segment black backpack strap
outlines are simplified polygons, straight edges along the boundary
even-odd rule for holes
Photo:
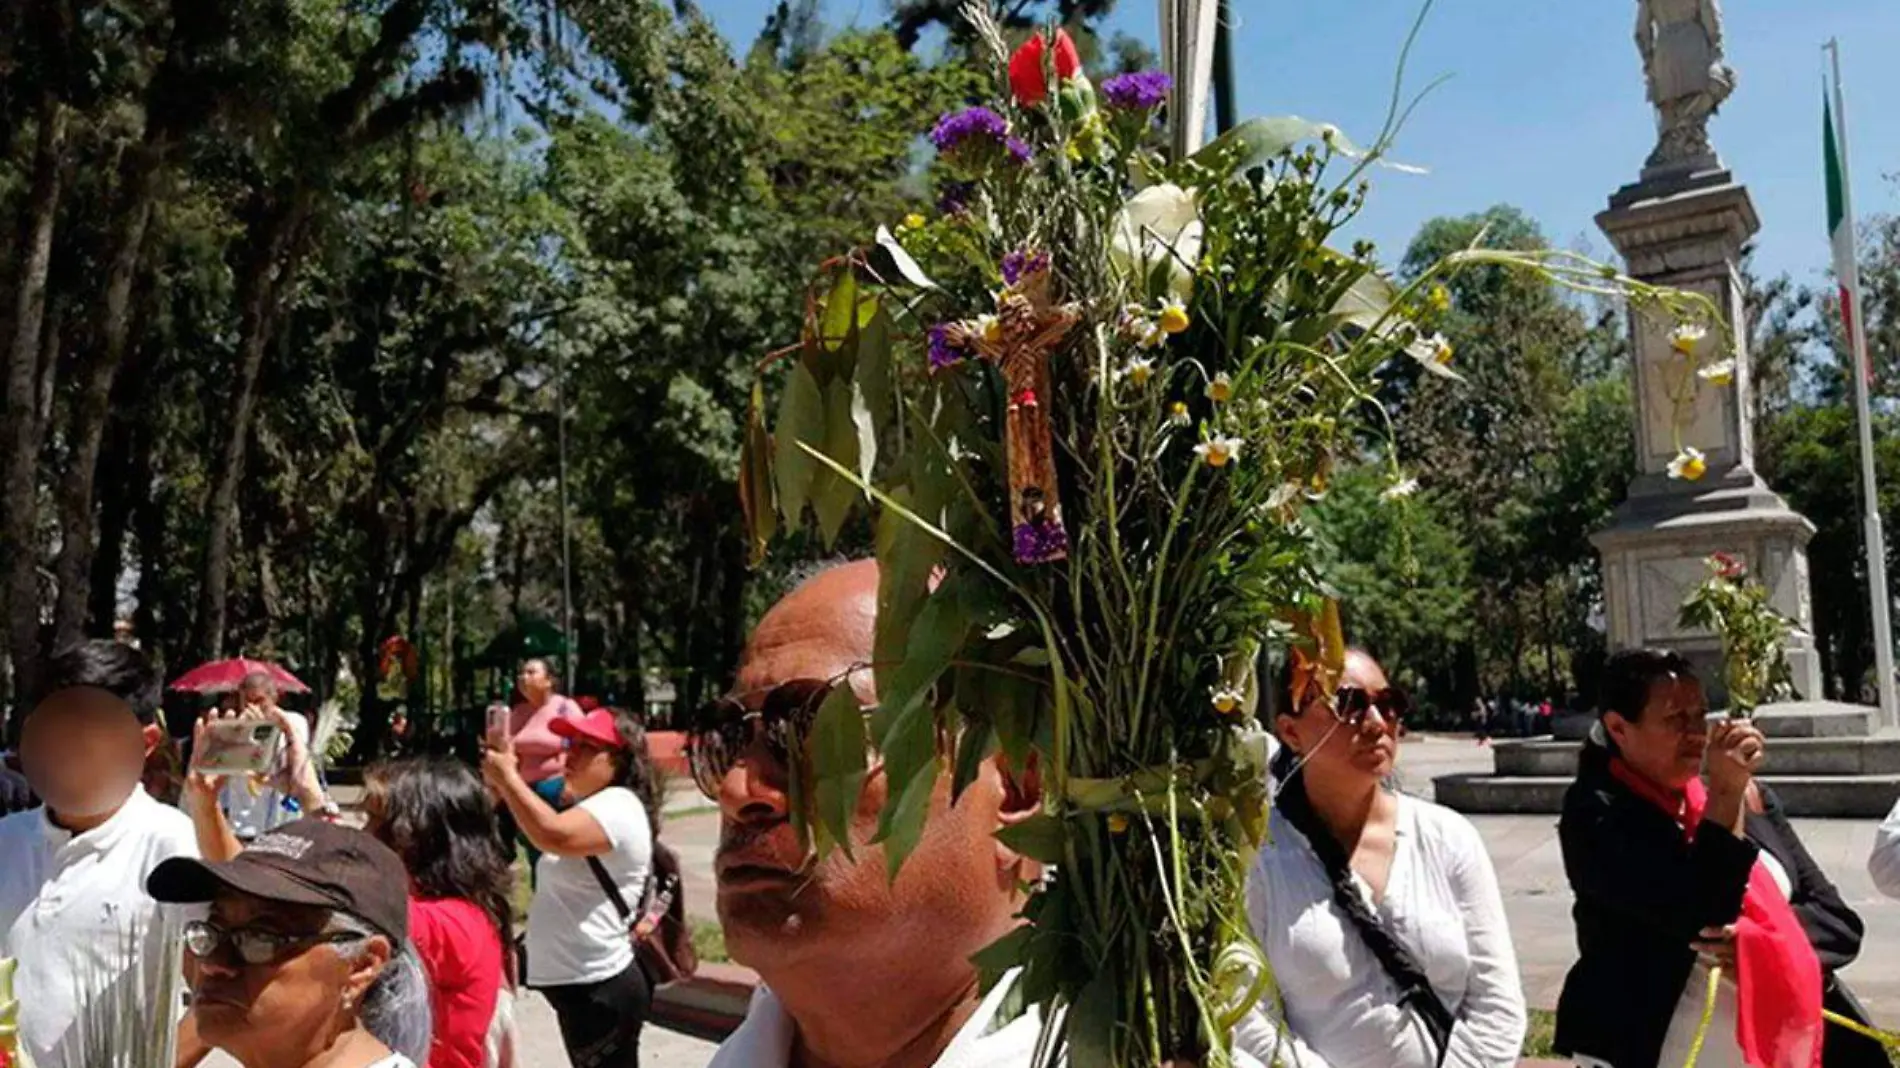
[[[591,871],[623,922],[631,929],[634,922],[634,914],[621,892],[597,856],[590,856],[586,858]]]

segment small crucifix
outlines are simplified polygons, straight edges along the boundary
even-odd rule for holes
[[[1006,429],[1012,535],[1015,558],[1026,565],[1066,559],[1068,540],[1063,522],[1054,460],[1052,424],[1047,404],[1051,401],[1050,354],[1059,347],[1081,316],[1076,305],[1053,305],[1047,256],[1034,258],[1011,288],[998,298],[997,329],[987,337],[967,328],[952,342],[995,363],[1003,376],[1007,396]]]

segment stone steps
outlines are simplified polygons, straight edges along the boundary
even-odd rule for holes
[[[1900,772],[1877,774],[1764,774],[1760,780],[1776,792],[1791,815],[1799,817],[1883,818],[1900,798]],[[1573,780],[1573,774],[1540,775],[1464,774],[1438,777],[1434,782],[1436,802],[1463,813],[1560,814],[1564,795]]]
[[[1873,737],[1778,737],[1767,746],[1764,774],[1768,776],[1900,776],[1900,735],[1885,734]],[[1499,741],[1492,744],[1497,775],[1506,777],[1574,776],[1581,743],[1538,739],[1519,741]]]

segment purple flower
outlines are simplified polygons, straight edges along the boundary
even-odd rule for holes
[[[928,362],[931,370],[936,371],[955,365],[963,360],[963,354],[949,341],[947,324],[937,324],[928,328]]]
[[[1009,153],[1018,163],[1028,163],[1032,156],[1032,150],[1028,143],[1016,137],[1007,137],[1006,146]]]
[[[1050,522],[1044,519],[1037,519],[1016,526],[1013,531],[1014,553],[1017,562],[1024,564],[1040,564],[1062,559],[1067,556],[1068,542],[1065,527],[1059,522]]]
[[[967,211],[977,189],[975,182],[958,181],[947,183],[942,189],[938,203],[939,211],[945,215],[961,215]]]
[[[1049,255],[1045,252],[1017,249],[1006,254],[1000,267],[1006,285],[1015,286],[1023,278],[1048,269],[1050,262]]]
[[[1173,79],[1166,72],[1148,71],[1115,76],[1108,79],[1102,84],[1102,92],[1111,107],[1123,110],[1151,110],[1165,103],[1173,88]]]
[[[972,139],[980,139],[992,143],[1002,143],[1009,139],[1007,122],[997,113],[986,107],[977,106],[942,116],[929,136],[934,146],[941,152],[950,153]]]

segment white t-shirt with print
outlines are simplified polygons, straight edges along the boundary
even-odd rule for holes
[[[160,906],[144,893],[145,878],[160,862],[175,856],[197,856],[196,838],[189,818],[136,788],[121,809],[103,825],[77,836],[56,826],[41,807],[0,818],[0,956],[18,959],[14,990],[20,1006],[19,1024],[26,1051],[38,1068],[87,1068],[81,1032],[74,1025],[84,1018],[109,1019],[123,1014],[150,1015],[152,992],[168,985],[182,993],[182,986],[161,973],[176,970],[183,918],[179,907]]]
[[[527,935],[528,981],[534,987],[596,983],[615,977],[632,965],[634,958],[627,927],[584,858],[544,854],[536,865],[537,886],[529,911]],[[639,909],[653,859],[651,831],[644,805],[630,789],[612,786],[581,801],[577,807],[595,817],[612,847],[598,858],[631,909]]]

